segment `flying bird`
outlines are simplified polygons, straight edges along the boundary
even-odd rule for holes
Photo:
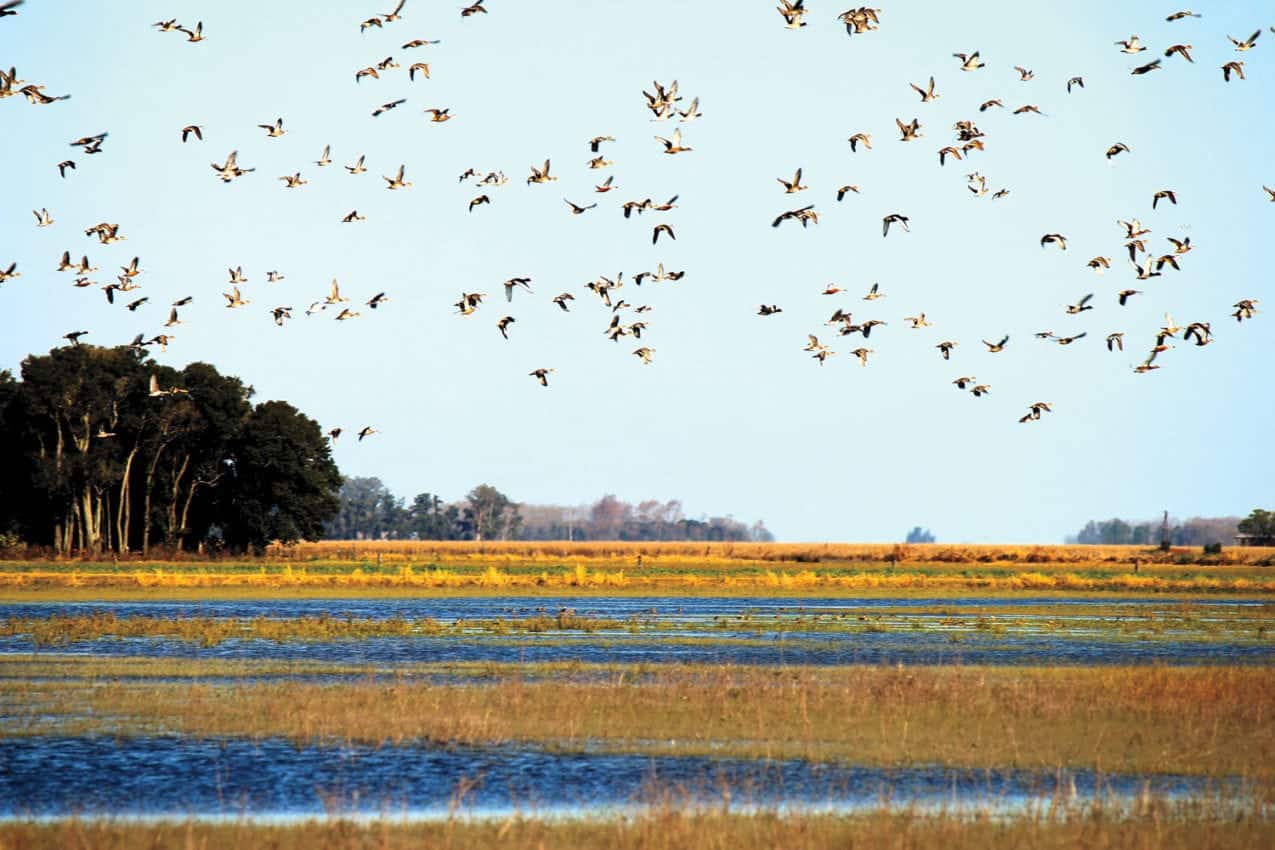
[[[1240,61],[1229,61],[1223,65],[1221,69],[1223,73],[1225,82],[1230,82],[1232,73],[1236,74],[1241,80],[1245,79],[1244,69],[1244,62]]]
[[[401,164],[394,178],[383,176],[383,178],[387,183],[387,189],[394,190],[409,187],[413,185],[410,181],[404,181],[405,166]]]
[[[265,130],[268,137],[273,138],[278,138],[287,133],[283,126],[283,120],[280,116],[273,125],[269,124],[259,124],[258,127]]]
[[[680,130],[675,128],[672,140],[658,136],[654,137],[663,144],[665,149],[664,154],[674,154],[692,151],[691,147],[683,145]]]
[[[1078,314],[1084,311],[1094,309],[1090,302],[1094,296],[1091,292],[1085,296],[1075,304],[1066,306],[1066,310],[1067,314],[1072,315]]]
[[[406,98],[402,98],[385,103],[376,108],[371,114],[373,117],[377,117],[387,112],[396,108],[406,102]]]
[[[922,88],[913,83],[909,84],[911,88],[915,90],[920,96],[922,102],[930,102],[939,98],[941,96],[935,92],[935,82],[933,76],[930,76],[927,88]]]
[[[1243,41],[1238,40],[1228,35],[1227,37],[1235,46],[1235,52],[1243,52],[1252,49],[1262,33],[1260,29],[1252,34],[1249,38]]]
[[[883,237],[888,236],[890,225],[896,223],[902,226],[904,230],[910,232],[909,223],[909,217],[896,213],[893,213],[883,217]]]
[[[862,143],[866,149],[871,149],[871,137],[868,133],[859,132],[847,138],[853,152],[857,152],[857,145]]]
[[[563,201],[569,206],[572,215],[580,215],[591,209],[595,208],[599,205],[595,203],[583,206],[574,203],[563,197]],[[669,230],[670,235],[672,235],[671,230]]]
[[[527,179],[527,184],[540,184],[555,181],[559,178],[550,174],[550,160],[546,159],[542,168],[538,168],[535,166],[530,166],[531,174]]]
[[[791,181],[786,180],[782,178],[777,178],[777,180],[784,188],[786,194],[793,194],[804,190],[809,187],[801,184],[802,174],[802,168],[797,168]]]
[[[814,211],[814,204],[799,209],[786,211],[775,218],[772,222],[772,227],[778,228],[783,221],[788,220],[796,220],[801,222],[804,229],[809,221],[813,221],[817,223],[817,215]]]

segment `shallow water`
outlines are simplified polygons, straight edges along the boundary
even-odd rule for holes
[[[624,597],[576,598],[463,597],[409,599],[325,599],[182,602],[91,602],[0,605],[0,618],[103,614],[165,618],[286,618],[431,619],[452,627],[458,622],[525,618],[570,609],[584,617],[637,622],[636,630],[518,634],[467,633],[448,636],[393,637],[331,642],[234,640],[207,647],[165,638],[97,639],[56,646],[55,652],[82,655],[294,660],[384,664],[415,662],[617,662],[835,665],[852,664],[1275,664],[1275,641],[1233,628],[1209,635],[1202,624],[1270,606],[1261,601],[1201,599],[1189,602],[1196,626],[1164,625],[1163,612],[1176,604],[1155,597],[1137,599],[969,597],[929,601],[906,598],[822,599],[794,598],[681,598],[674,600]],[[0,654],[42,651],[29,637],[0,637]],[[1049,605],[1053,613],[1045,619],[1023,611],[1035,605]],[[1060,630],[1047,627],[1046,619],[1066,626]],[[1120,630],[1142,629],[1131,638]]]
[[[482,748],[322,746],[297,747],[283,740],[193,739],[162,737],[127,739],[69,737],[0,740],[0,817],[30,817],[107,814],[128,817],[153,815],[287,817],[362,813],[430,817],[456,810],[462,812],[568,813],[655,802],[668,792],[677,804],[734,805],[853,808],[881,803],[965,806],[1011,806],[1096,796],[1131,799],[1148,784],[1150,792],[1171,797],[1208,790],[1205,780],[1175,776],[1113,777],[1082,771],[1064,775],[1026,771],[975,771],[925,767],[890,770],[783,761],[554,753],[528,748]]]
[[[29,603],[0,605],[0,617],[31,617],[112,613],[121,616],[242,618],[265,617],[276,618],[328,616],[380,619],[399,617],[407,619],[433,618],[442,622],[532,615],[570,609],[584,616],[615,619],[637,617],[694,622],[721,616],[803,614],[850,611],[854,612],[930,606],[949,608],[989,608],[1043,605],[1083,608],[1118,604],[1122,606],[1173,605],[1160,597],[1106,599],[1099,597],[957,597],[932,600],[909,597],[821,598],[769,597],[696,597],[669,599],[638,597],[463,597],[230,600],[185,601]],[[1204,598],[1189,600],[1192,606],[1222,610],[1270,606],[1262,600]]]

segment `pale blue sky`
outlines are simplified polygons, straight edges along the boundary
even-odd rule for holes
[[[763,520],[783,540],[895,540],[918,522],[949,541],[1057,541],[1091,518],[1242,514],[1275,498],[1269,365],[1275,305],[1264,246],[1275,233],[1271,103],[1275,100],[1275,14],[1265,2],[1196,3],[1204,18],[1168,23],[1163,3],[1020,2],[1000,12],[985,4],[882,4],[880,31],[848,38],[833,5],[814,0],[806,29],[786,31],[773,3],[489,2],[490,14],[460,19],[460,4],[408,0],[402,20],[359,34],[358,22],[395,4],[270,2],[62,3],[32,0],[0,24],[0,64],[73,99],[39,108],[16,96],[0,102],[0,268],[16,259],[23,277],[0,284],[0,369],[57,345],[68,330],[90,329],[86,342],[116,344],[161,331],[169,301],[194,294],[162,363],[206,360],[254,385],[258,400],[285,397],[325,425],[347,428],[334,453],[345,475],[377,475],[403,497],[427,490],[452,499],[487,481],[521,502],[579,504],[611,491],[628,500],[681,498],[687,510]],[[63,249],[99,264],[99,283],[137,254],[148,304],[132,314],[53,270]],[[1166,253],[1165,235],[1193,237],[1181,273],[1133,282],[1117,220],[1137,217],[1152,230],[1151,249]],[[685,103],[698,94],[704,117],[681,127],[693,152],[668,157],[655,139],[676,125],[651,122],[640,91],[677,78]],[[583,284],[625,271],[624,300],[653,306],[642,341],[605,339],[610,314]],[[1216,343],[1169,350],[1154,374],[1133,374],[1168,310],[1177,322],[1212,321]],[[356,302],[384,289],[392,300],[348,323],[301,313],[336,276]],[[887,321],[866,344],[876,352],[866,369],[847,353],[863,343],[822,325],[837,307]],[[940,169],[936,153],[964,117],[985,132],[987,151]],[[468,166],[509,175],[488,206],[465,212],[479,188],[456,180]],[[678,209],[623,219],[622,201],[677,194]],[[1175,42],[1194,44],[1195,65],[1174,56],[1146,77],[1128,74]],[[234,148],[253,173],[224,186],[208,167]],[[246,309],[225,310],[226,267],[244,266]],[[769,227],[774,215],[815,202],[819,225]],[[205,28],[199,45],[149,26],[171,16]],[[127,241],[103,247],[82,232],[100,220],[119,222]],[[587,139],[602,133],[618,138],[603,151],[614,167],[590,172]],[[634,287],[630,277],[662,261],[685,279]],[[964,175],[977,169],[1008,198],[972,197]],[[466,319],[451,307],[463,290],[487,292],[488,302]],[[801,349],[812,332],[838,351],[822,368]],[[1229,306],[1241,297],[1262,299],[1256,319],[1236,327]],[[354,71],[391,55],[404,67],[355,84]],[[529,275],[535,294],[504,303],[501,280]],[[549,157],[559,182],[527,187],[528,167]],[[993,393],[978,400],[950,385],[957,375],[976,375]],[[67,142],[107,130],[103,153],[86,157]],[[788,197],[775,180],[802,166],[808,191]],[[1034,400],[1053,402],[1056,412],[1026,426],[1016,420]],[[899,143],[894,118],[922,120],[923,139]],[[1043,329],[1090,336],[1067,348],[1032,338]],[[913,230],[880,237],[882,215],[908,214]],[[964,74],[950,54],[977,49],[988,67]],[[924,104],[907,85],[933,75],[941,99]],[[1151,49],[1131,58],[1112,43],[1136,32]],[[1227,39],[1261,28],[1256,49],[1237,55]],[[1224,84],[1219,66],[1242,58],[1249,79]],[[845,138],[858,130],[873,134],[873,150],[852,154]],[[392,193],[383,184],[402,162],[413,187]],[[1062,308],[1090,291],[1097,309],[1075,317]],[[1151,211],[1153,191],[1174,188],[1181,203]],[[1113,258],[1113,270],[1096,277],[1084,264],[1094,254]],[[297,318],[277,329],[266,310],[290,304]],[[272,140],[256,127],[281,116],[288,135]],[[407,82],[412,61],[429,61],[433,79]],[[204,124],[205,141],[180,144],[180,127]],[[1044,232],[1066,233],[1069,250],[1039,247]],[[650,243],[657,222],[673,224],[678,240]],[[1008,350],[991,356],[978,341],[1008,334]],[[1102,337],[1125,331],[1126,352],[1107,353]],[[455,120],[432,125],[422,110],[449,106]],[[369,173],[353,178],[340,167],[365,153]],[[287,191],[277,177],[300,170],[310,185]],[[556,368],[545,390],[526,374],[537,366]],[[935,327],[913,331],[902,319],[922,310]],[[1120,309],[1114,294],[1126,286],[1147,291]],[[577,296],[569,315],[549,301],[562,290]],[[30,210],[44,206],[57,224],[37,229]],[[371,109],[402,96],[409,102],[374,120]],[[494,325],[506,313],[518,319],[505,343]],[[961,343],[946,363],[933,347],[946,338]],[[859,299],[874,280],[888,296],[872,304]],[[591,188],[613,173],[618,191],[598,196]],[[601,206],[573,218],[562,199]],[[1119,140],[1133,151],[1108,162],[1103,151]],[[657,350],[646,368],[631,352],[643,343]],[[836,204],[834,189],[848,182],[863,190]],[[369,423],[382,432],[358,444],[351,433]],[[68,157],[80,167],[60,180],[54,164]],[[332,167],[313,166],[324,144],[332,144]],[[763,301],[785,309],[769,319],[754,315]],[[428,48],[401,50],[413,38],[442,39]],[[843,297],[818,294],[830,281],[849,290]],[[1070,76],[1084,75],[1085,89],[1065,94]],[[1014,64],[1034,69],[1035,80],[1020,83]],[[1010,114],[1030,102],[1046,116]],[[1010,108],[977,112],[993,96]],[[368,221],[339,223],[355,207]]]

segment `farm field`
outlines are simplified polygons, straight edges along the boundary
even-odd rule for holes
[[[251,561],[5,562],[0,568],[0,756],[9,773],[0,790],[4,846],[43,847],[69,841],[96,846],[480,846],[497,834],[519,845],[673,847],[730,835],[734,846],[825,846],[825,842],[906,840],[910,846],[997,846],[1093,840],[1129,847],[1151,817],[1165,846],[1254,846],[1273,835],[1275,596],[1263,551],[1228,552],[1215,564],[1194,553],[1079,547],[1002,548],[472,544],[468,546],[377,543],[299,547]]]

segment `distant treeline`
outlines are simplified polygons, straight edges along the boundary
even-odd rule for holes
[[[1090,521],[1073,537],[1067,538],[1066,543],[1120,545],[1160,545],[1164,531],[1163,520],[1131,521],[1114,518],[1109,520]],[[1183,520],[1170,518],[1167,529],[1167,538],[1170,544],[1176,546],[1202,546],[1214,543],[1230,545],[1238,531],[1241,517],[1222,517],[1218,518],[1194,518]]]
[[[773,536],[760,521],[749,525],[727,517],[686,518],[680,502],[649,500],[633,505],[608,494],[589,506],[548,506],[515,503],[490,484],[478,485],[459,502],[446,502],[434,493],[419,493],[409,503],[395,496],[378,478],[347,478],[341,490],[339,513],[325,528],[326,539],[513,540],[726,541],[772,542]]]

